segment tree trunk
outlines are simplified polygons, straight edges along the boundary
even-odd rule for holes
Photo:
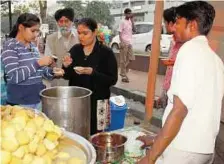
[[[42,23],[46,23],[46,19],[47,13],[46,15],[47,9],[47,2],[48,1],[44,0],[45,1],[39,0],[40,14],[41,19]]]

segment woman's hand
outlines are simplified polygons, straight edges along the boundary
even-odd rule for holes
[[[67,55],[63,57],[63,63],[62,63],[65,68],[66,68],[70,65],[71,65],[73,61],[71,57],[68,55]]]
[[[54,59],[50,56],[44,56],[42,57],[37,61],[40,66],[48,66],[52,64],[53,60]]]
[[[93,68],[89,67],[79,67],[79,69],[75,69],[74,67],[76,73],[81,75],[82,74],[91,75],[93,72]]]
[[[62,77],[64,74],[65,73],[63,69],[62,68],[58,68],[54,67],[53,70],[54,76],[57,77]]]

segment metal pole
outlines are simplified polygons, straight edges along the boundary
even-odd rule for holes
[[[12,29],[12,18],[11,5],[11,1],[8,1],[9,13],[9,24],[10,32]]]
[[[151,119],[153,111],[154,98],[155,92],[156,76],[157,74],[158,64],[160,53],[160,42],[162,27],[162,18],[164,6],[164,1],[162,0],[158,1],[156,1],[155,11],[154,20],[153,41],[152,39],[152,50],[150,58],[150,64],[148,74],[147,94],[146,101],[146,105],[145,103],[146,109],[146,114],[145,121],[149,121]]]

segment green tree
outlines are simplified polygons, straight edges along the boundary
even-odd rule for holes
[[[42,22],[42,23],[46,23],[47,11],[47,0],[39,0],[39,5],[40,9],[39,12],[40,10],[40,15]]]
[[[42,23],[46,23],[47,21],[47,13],[46,15],[47,7],[47,1],[45,0],[32,1],[27,4],[18,4],[19,0],[15,0],[11,1],[12,4],[14,9],[12,12],[12,25],[14,25],[19,15],[26,12],[30,12],[35,14],[40,15],[41,21],[42,19]],[[9,12],[8,3],[2,3],[5,1],[1,1],[1,24],[2,24],[1,29],[4,33],[8,33],[9,31],[9,17],[8,19]]]
[[[8,3],[9,0],[1,0],[1,16],[8,16],[9,12],[9,8]],[[18,0],[14,0],[14,1],[11,0],[11,6],[16,4],[17,2],[18,4]]]
[[[83,18],[85,15],[85,2],[84,4],[81,0],[73,1],[64,1],[58,0],[57,3],[61,4],[65,7],[69,7],[73,9],[75,14],[75,18],[78,19]]]
[[[98,22],[108,26],[109,27],[111,27],[114,21],[114,18],[110,15],[109,4],[105,2],[96,1],[86,2],[85,3],[80,0],[76,1],[62,1],[58,0],[57,3],[61,4],[65,7],[70,7],[74,9],[75,17],[75,18],[79,19],[85,17],[90,17],[94,19]]]
[[[26,5],[21,4],[19,5],[15,5],[13,13],[15,15],[21,15],[19,14],[25,13],[30,11],[29,7]]]
[[[112,25],[114,21],[114,18],[111,16],[109,8],[109,4],[105,2],[101,1],[92,1],[88,3],[86,9],[85,15],[86,17],[90,17],[94,19],[99,23],[104,24],[102,25],[106,25],[111,28]]]

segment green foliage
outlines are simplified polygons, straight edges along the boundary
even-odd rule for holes
[[[73,9],[75,14],[75,18],[78,19],[83,18],[85,15],[85,6],[84,6],[82,1],[81,0],[73,1],[62,1],[58,0],[57,3],[61,4],[65,7],[68,7]]]
[[[98,22],[104,25],[107,25],[108,27],[112,27],[111,26],[114,21],[113,17],[110,15],[109,4],[105,3],[107,2],[99,1],[91,1],[91,2],[87,4],[86,13],[86,17],[90,17],[95,19]]]
[[[19,14],[25,13],[30,11],[30,8],[28,6],[21,4],[19,5],[15,5],[13,13],[15,15],[21,15]]]
[[[90,17],[94,19],[99,23],[106,25],[109,27],[111,27],[114,21],[114,18],[110,15],[109,4],[105,2],[101,1],[97,1],[85,2],[85,3],[80,0],[76,1],[62,1],[58,0],[57,3],[61,4],[65,7],[70,7],[74,9],[75,14],[75,18],[79,19],[85,17]]]

